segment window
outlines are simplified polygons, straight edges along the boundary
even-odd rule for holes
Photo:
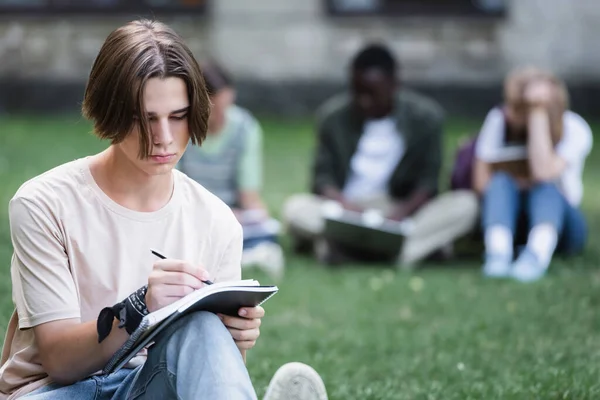
[[[161,14],[192,13],[201,14],[205,12],[207,0],[0,0],[0,14],[19,14],[23,15],[42,14],[67,14],[71,13],[84,14],[101,14],[134,13],[138,15],[149,14]]]
[[[508,0],[325,0],[328,13],[335,16],[353,16],[372,15],[381,16],[385,15],[398,16],[413,16],[417,15],[430,16],[483,16],[496,17],[503,16],[506,11]]]

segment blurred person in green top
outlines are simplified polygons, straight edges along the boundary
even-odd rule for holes
[[[211,61],[201,65],[212,106],[208,126],[208,134],[202,146],[188,146],[178,165],[178,169],[205,187],[231,207],[243,227],[244,235],[244,248],[242,262],[244,267],[257,266],[276,279],[282,278],[284,266],[283,252],[278,242],[280,227],[279,222],[270,217],[260,193],[263,181],[262,129],[255,117],[247,110],[236,104],[236,93],[231,77],[221,65]]]

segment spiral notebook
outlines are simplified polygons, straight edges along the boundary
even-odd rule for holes
[[[261,286],[258,281],[250,279],[217,283],[203,287],[171,304],[145,316],[137,329],[130,336],[126,343],[116,352],[103,369],[103,373],[108,374],[115,372],[122,368],[143,349],[148,347],[154,342],[154,338],[164,329],[177,319],[189,313],[196,311],[206,311],[228,315],[236,316],[240,307],[254,307],[262,304],[279,291],[277,286]]]

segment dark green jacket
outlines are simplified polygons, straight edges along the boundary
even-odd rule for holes
[[[401,90],[398,94],[393,115],[397,122],[397,132],[403,136],[405,144],[405,152],[392,175],[388,184],[388,194],[395,199],[403,199],[410,195],[417,189],[424,189],[433,195],[437,194],[439,177],[442,161],[442,142],[444,115],[442,108],[435,102],[419,94],[406,90]],[[324,186],[331,185],[342,191],[349,175],[351,160],[363,131],[363,119],[352,109],[350,98],[344,94],[335,97],[325,103],[317,112],[317,148],[313,165],[312,188],[313,193],[322,194]]]

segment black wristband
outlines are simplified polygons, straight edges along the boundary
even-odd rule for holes
[[[148,310],[145,301],[145,297],[147,290],[147,284],[129,296],[123,301],[111,307],[107,307],[101,310],[97,321],[98,343],[102,342],[111,332],[114,319],[117,318],[120,322],[118,326],[120,328],[124,327],[129,334],[132,334],[139,326],[144,316],[148,314]]]

